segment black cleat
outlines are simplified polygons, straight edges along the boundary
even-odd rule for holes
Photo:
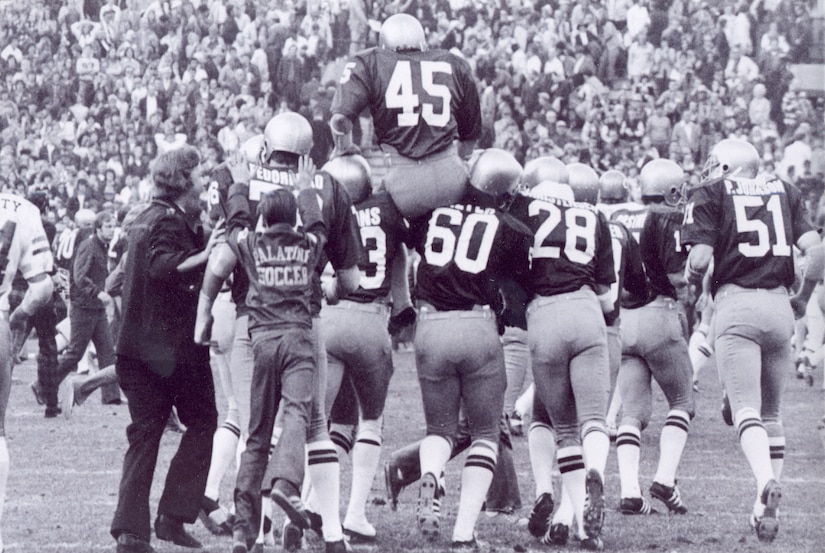
[[[686,514],[688,510],[686,506],[682,502],[678,488],[675,482],[673,487],[669,487],[654,481],[649,489],[651,497],[655,498],[663,502],[668,508],[671,513],[680,514]]]
[[[418,527],[422,534],[427,537],[434,538],[438,536],[440,532],[440,506],[435,506],[439,499],[439,486],[436,477],[430,473],[423,475],[420,482],[417,512]]]
[[[554,508],[554,501],[551,493],[542,493],[536,500],[530,514],[527,527],[531,535],[535,537],[542,537],[547,533],[550,523]]]
[[[583,524],[586,535],[591,538],[598,538],[601,532],[605,516],[605,509],[604,488],[601,475],[596,470],[591,468],[587,473],[586,480],[586,489],[589,502],[583,514]]]
[[[643,496],[636,498],[622,498],[620,502],[620,510],[623,515],[643,515],[656,514],[658,513]]]
[[[761,517],[754,517],[755,523],[755,528],[759,541],[767,543],[773,542],[777,535],[779,527],[778,520],[778,508],[782,495],[781,487],[777,481],[772,479],[766,485],[761,494],[761,501],[765,506],[763,513]]]
[[[552,545],[563,546],[567,544],[569,533],[569,527],[562,523],[552,523],[546,534],[541,538],[540,542],[545,545]]]

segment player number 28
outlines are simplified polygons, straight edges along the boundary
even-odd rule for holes
[[[424,92],[432,98],[440,101],[440,111],[436,111],[436,104],[421,101],[414,86],[412,65],[409,60],[400,60],[396,64],[385,93],[385,104],[388,109],[402,109],[397,118],[397,124],[401,127],[410,127],[418,125],[421,116],[428,125],[435,127],[444,127],[449,123],[451,115],[450,109],[451,93],[448,86],[434,82],[435,75],[439,73],[452,75],[452,67],[448,62],[430,61],[420,61],[420,70],[421,86]]]
[[[486,269],[494,239],[499,225],[499,219],[494,214],[470,213],[466,215],[455,208],[440,208],[435,210],[430,218],[425,249],[425,260],[431,265],[442,267],[453,261],[461,270],[471,274],[477,274]],[[456,238],[455,227],[461,227]]]
[[[746,257],[764,257],[770,250],[774,256],[791,256],[791,248],[786,235],[780,195],[771,195],[767,201],[761,196],[732,196],[738,233],[756,233],[756,243],[749,242],[740,242],[738,246],[739,252]],[[766,207],[771,216],[771,221],[776,239],[775,244],[771,244],[771,236],[769,225],[761,219],[748,217],[748,208],[755,208],[760,209]]]
[[[527,214],[531,217],[535,217],[545,212],[548,216],[536,231],[534,243],[531,253],[532,259],[543,258],[559,258],[561,254],[561,248],[557,246],[545,246],[545,242],[564,218],[566,228],[564,253],[567,259],[575,263],[586,264],[592,260],[595,250],[595,237],[597,226],[597,217],[595,213],[585,209],[573,207],[567,209],[563,212],[557,205],[537,200],[530,203]]]

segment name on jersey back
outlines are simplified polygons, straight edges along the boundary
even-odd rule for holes
[[[768,181],[753,179],[755,180],[739,180],[735,181],[727,180],[725,182],[726,193],[729,195],[746,195],[759,196],[775,194],[784,194],[786,191],[783,183],[777,179],[773,178]]]

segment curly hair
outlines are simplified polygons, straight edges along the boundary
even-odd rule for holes
[[[166,152],[159,155],[152,164],[152,173],[157,197],[172,200],[176,200],[188,191],[193,185],[191,178],[192,171],[199,165],[201,160],[198,152],[193,146],[185,146],[181,148]]]

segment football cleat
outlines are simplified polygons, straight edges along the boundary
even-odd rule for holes
[[[530,534],[536,537],[540,537],[546,534],[549,528],[554,508],[554,501],[551,493],[542,493],[536,500],[530,514],[528,524],[528,530]]]
[[[293,524],[304,530],[310,528],[310,522],[297,490],[292,484],[282,479],[277,479],[274,484],[270,496],[273,502],[281,508]]]
[[[293,523],[287,518],[284,523],[282,534],[282,546],[285,551],[297,551],[302,548],[303,530]]]
[[[419,529],[424,536],[434,538],[438,536],[440,532],[440,502],[438,496],[438,491],[439,487],[435,476],[430,473],[423,475],[420,482],[417,515],[418,525]]]
[[[603,540],[599,537],[584,537],[580,542],[581,548],[585,550],[592,551],[601,551],[604,549],[604,545]]]
[[[344,539],[332,542],[325,542],[325,553],[350,553],[353,551],[349,543]]]
[[[656,514],[658,513],[643,496],[636,498],[622,498],[620,502],[620,510],[623,515],[641,515]]]
[[[589,502],[584,512],[583,517],[584,528],[586,535],[590,538],[598,538],[601,532],[605,516],[605,509],[604,488],[601,475],[596,470],[591,468],[587,473],[585,485]]]
[[[481,549],[483,544],[474,535],[472,539],[465,541],[455,540],[451,542],[450,548],[454,550],[470,550],[477,551]]]
[[[403,487],[399,473],[398,467],[392,457],[384,466],[384,471],[386,490],[390,506],[393,511],[397,510],[398,501],[398,497]]]
[[[563,546],[567,544],[569,533],[569,527],[562,523],[553,523],[550,527],[545,535],[540,539],[540,543],[547,545],[554,545]]]
[[[663,502],[668,508],[671,513],[680,514],[686,514],[688,510],[681,500],[680,493],[675,482],[673,487],[669,487],[654,481],[649,488],[650,495],[655,498]]]
[[[773,542],[777,535],[779,527],[778,520],[778,508],[782,495],[781,487],[777,481],[772,479],[766,485],[761,494],[761,501],[765,507],[761,516],[752,515],[752,519],[759,541],[767,543]]]

